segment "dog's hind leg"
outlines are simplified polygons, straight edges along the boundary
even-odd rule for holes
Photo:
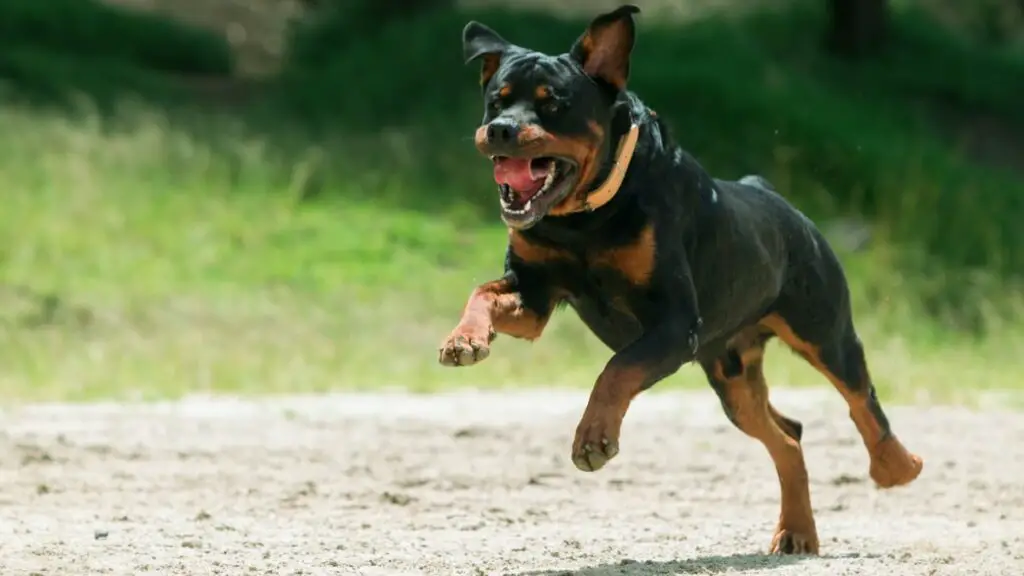
[[[764,345],[770,335],[758,327],[749,327],[732,339],[724,353],[716,357],[701,359],[701,365],[731,422],[744,433],[760,441],[767,449],[776,468],[781,490],[781,512],[770,550],[774,554],[818,554],[819,544],[810,499],[808,476],[800,443],[802,424],[779,413],[769,401],[769,393],[762,369]]]
[[[907,484],[917,478],[923,467],[922,459],[909,452],[895,435],[877,397],[868,369],[863,348],[848,315],[841,316],[827,329],[814,330],[814,324],[802,327],[787,319],[781,313],[774,313],[764,318],[760,323],[769,329],[827,378],[843,396],[849,406],[850,414],[870,456],[870,475],[879,486],[885,488]],[[807,319],[805,311],[792,315],[794,320]]]

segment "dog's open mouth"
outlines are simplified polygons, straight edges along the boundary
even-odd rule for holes
[[[535,223],[572,190],[576,176],[577,166],[575,162],[567,158],[547,156],[528,158],[501,156],[493,156],[495,180],[499,187],[503,218],[508,224],[524,226]]]

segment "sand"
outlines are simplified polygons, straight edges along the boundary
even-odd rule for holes
[[[915,484],[891,490],[877,490],[867,478],[867,456],[837,394],[826,390],[774,392],[777,406],[805,423],[804,443],[822,548],[820,557],[765,557],[778,511],[778,484],[765,449],[727,424],[711,391],[669,392],[640,396],[625,420],[619,457],[594,474],[577,471],[568,458],[573,432],[586,401],[586,392],[459,393],[431,396],[396,394],[311,396],[246,400],[200,397],[160,404],[31,405],[6,409],[0,428],[0,574],[95,574],[242,575],[246,574],[637,575],[701,574],[798,575],[1007,575],[1024,573],[1024,418],[1015,413],[946,408],[889,408],[894,428],[906,445],[925,459],[925,470]]]

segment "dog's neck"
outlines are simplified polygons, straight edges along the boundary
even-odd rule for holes
[[[613,199],[621,187],[637,144],[640,128],[638,124],[633,122],[628,131],[620,140],[609,172],[603,183],[597,188],[588,194],[583,206],[572,212],[591,212],[603,206]]]

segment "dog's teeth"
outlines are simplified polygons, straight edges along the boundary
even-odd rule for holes
[[[549,190],[555,180],[556,174],[554,165],[554,161],[552,161],[549,170],[542,186],[540,190],[535,194],[533,196],[534,199],[538,197]]]

